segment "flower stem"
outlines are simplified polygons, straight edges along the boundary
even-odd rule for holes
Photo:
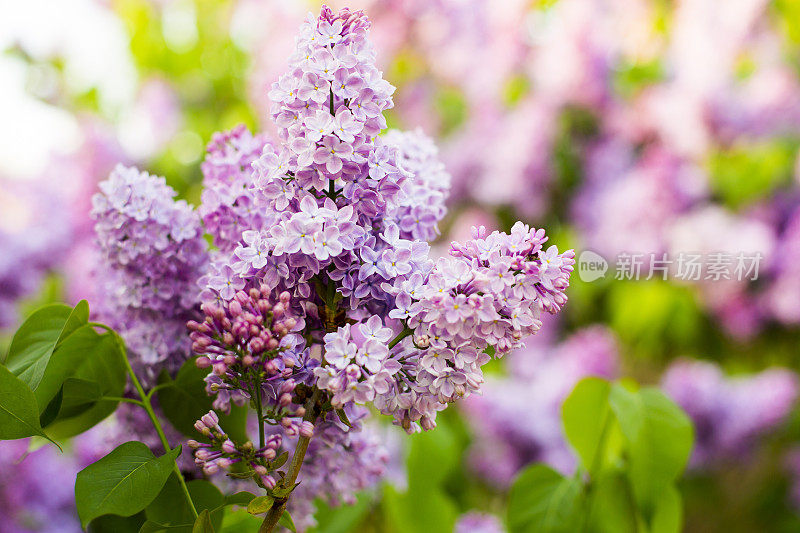
[[[254,397],[257,415],[258,419],[259,431],[259,448],[263,448],[265,445],[265,430],[263,413],[261,387],[260,383],[256,385],[254,392]]]
[[[295,449],[290,466],[283,483],[284,487],[293,487],[297,479],[310,443],[311,437],[306,437],[300,436]],[[269,533],[273,531],[285,511],[289,496],[275,500],[259,529],[259,533]],[[317,411],[317,405],[321,396],[321,390],[315,387],[312,395],[306,404],[306,412],[303,418],[304,421],[308,421],[315,422],[319,414]]]
[[[116,332],[108,328],[104,328],[114,335],[120,347],[127,370],[135,389],[142,399],[140,403],[147,413],[157,433],[166,453],[172,450],[167,439],[160,422],[153,409],[150,396],[144,390],[129,361],[126,348],[123,341]],[[177,462],[173,462],[173,469],[194,518],[198,517],[197,511]]]
[[[407,327],[405,327],[396,337],[389,342],[388,347],[390,350],[403,339],[407,337],[413,333],[413,330]]]

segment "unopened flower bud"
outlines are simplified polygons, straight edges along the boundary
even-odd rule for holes
[[[279,400],[279,404],[281,407],[285,407],[291,404],[291,402],[292,398],[290,394],[286,393],[285,393],[280,396]]]
[[[201,369],[205,369],[210,367],[212,363],[211,359],[207,357],[203,356],[202,357],[198,357],[195,362],[196,366]]]
[[[262,476],[261,480],[265,487],[270,490],[274,488],[276,486],[276,482],[274,478],[269,475],[265,475],[267,476]]]
[[[236,452],[236,447],[234,443],[229,439],[227,439],[222,445],[222,450],[228,454],[232,454]]]
[[[430,337],[424,333],[423,335],[419,335],[414,337],[414,344],[421,348],[428,348],[430,345]]]
[[[228,307],[229,315],[233,318],[238,317],[242,312],[242,306],[238,301],[234,300],[230,302]]]
[[[314,426],[312,422],[305,420],[300,424],[300,432],[299,430],[301,436],[307,438],[311,438],[314,433]]]
[[[213,411],[209,411],[209,412],[201,417],[201,421],[208,427],[214,427],[218,425],[219,421],[217,414]]]
[[[267,468],[262,465],[255,465],[254,468],[255,472],[261,476],[265,476],[268,472]]]

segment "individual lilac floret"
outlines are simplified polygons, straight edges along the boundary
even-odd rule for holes
[[[358,493],[376,485],[383,475],[389,460],[389,454],[378,438],[378,434],[365,424],[368,411],[363,408],[348,408],[347,413],[351,427],[344,425],[333,412],[315,428],[315,437],[311,440],[306,458],[300,473],[299,483],[290,500],[289,508],[298,530],[304,530],[314,526],[315,498],[323,498],[329,505],[354,504]]]
[[[193,288],[207,265],[206,245],[198,216],[184,200],[174,201],[175,191],[169,187],[164,179],[120,165],[115,168],[108,180],[100,183],[100,192],[93,197],[92,217],[96,222],[95,228],[101,259],[96,275],[107,296],[99,311],[100,317],[121,334],[131,352],[138,356],[137,364],[152,365],[170,360],[171,366],[178,366],[188,354],[188,343],[185,335],[179,335],[181,325],[196,315],[196,292]]]
[[[473,395],[462,404],[473,433],[473,442],[469,450],[469,462],[472,469],[493,486],[506,490],[520,469],[531,462],[543,462],[569,476],[574,470],[575,461],[563,434],[561,419],[561,406],[578,381],[588,376],[615,378],[618,374],[618,351],[616,339],[609,330],[601,326],[590,326],[574,333],[561,343],[553,345],[537,342],[509,354],[507,359],[508,377],[488,377],[480,395]]]
[[[695,428],[695,443],[691,466],[695,468],[710,468],[727,459],[735,459],[747,454],[752,450],[758,439],[783,422],[793,406],[798,395],[798,381],[796,375],[789,370],[774,368],[749,376],[726,377],[718,366],[709,362],[684,360],[673,363],[662,378],[662,387],[687,413],[693,420]]]
[[[212,442],[204,444],[194,440],[188,441],[188,446],[194,450],[195,464],[201,468],[205,474],[210,476],[230,469],[234,464],[241,463],[246,470],[237,472],[237,477],[241,478],[249,472],[263,488],[271,489],[275,487],[276,481],[271,474],[279,466],[282,442],[282,438],[280,434],[271,435],[266,441],[263,447],[256,449],[252,442],[246,442],[240,445],[233,442],[219,425],[219,418],[215,412],[211,411],[195,423],[195,429]]]
[[[494,232],[488,235],[482,227],[473,229],[473,239],[463,244],[453,243],[449,256],[441,258],[427,278],[411,276],[408,280],[396,280],[393,289],[396,294],[397,308],[389,313],[390,318],[406,319],[414,335],[402,343],[397,361],[402,365],[390,390],[376,397],[376,405],[385,414],[392,414],[408,431],[413,431],[419,421],[425,429],[433,427],[435,414],[449,403],[478,390],[483,380],[481,368],[490,358],[485,349],[492,345],[498,357],[523,345],[522,339],[536,333],[541,325],[540,316],[542,309],[555,314],[566,301],[565,291],[574,263],[574,253],[571,249],[560,255],[555,245],[543,250],[546,239],[543,230],[536,230],[517,222],[509,234]]]
[[[207,148],[207,156],[202,165],[204,191],[198,211],[205,227],[205,231],[211,235],[215,246],[224,251],[230,251],[239,244],[243,231],[264,229],[272,222],[266,211],[260,205],[261,195],[253,189],[252,164],[261,154],[266,143],[262,136],[252,134],[241,124],[229,132],[215,133]]]
[[[489,514],[472,511],[461,516],[455,524],[454,533],[504,533],[505,531],[500,520],[497,516]]]
[[[422,130],[418,129],[412,132],[405,132],[392,129],[382,136],[387,145],[396,146],[400,152],[400,166],[413,175],[402,184],[401,192],[386,213],[385,217],[400,228],[402,238],[413,240],[431,241],[439,235],[438,224],[444,217],[447,211],[445,202],[450,189],[451,178],[438,156],[438,150],[432,139],[425,135]]]

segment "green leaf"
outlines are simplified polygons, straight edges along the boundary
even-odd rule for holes
[[[634,393],[615,383],[608,398],[619,424],[622,432],[628,444],[628,455],[630,464],[628,472],[637,501],[645,512],[645,519],[649,516],[666,487],[670,486],[680,475],[687,464],[692,447],[693,431],[690,420],[685,413],[659,390],[650,387]]]
[[[49,433],[60,438],[67,438],[87,430],[112,413],[116,408],[118,402],[109,400],[99,400],[103,397],[119,397],[124,393],[127,376],[122,348],[115,334],[110,332],[101,334],[91,325],[85,325],[77,329],[59,345],[52,357],[44,376],[36,393],[37,399],[51,399],[62,386],[64,397],[58,417],[47,428]]]
[[[294,524],[290,514],[288,511],[284,511],[280,518],[278,523],[293,533],[297,533],[296,528]]]
[[[27,385],[4,366],[0,366],[0,440],[13,440],[36,435],[49,439],[40,426],[38,406],[34,394]]]
[[[159,404],[166,417],[175,428],[185,435],[196,439],[202,437],[194,427],[194,423],[212,409],[213,398],[208,395],[205,388],[206,384],[204,379],[209,373],[208,369],[201,369],[196,366],[195,359],[189,359],[183,364],[174,380],[164,373],[159,380],[160,387],[157,393]],[[233,440],[246,441],[246,410],[240,408],[232,407],[230,415],[220,415],[220,424]]]
[[[86,411],[97,403],[102,398],[103,393],[100,385],[96,382],[77,378],[67,378],[62,386],[63,398],[59,413],[61,419],[76,416]]]
[[[256,496],[248,491],[242,491],[225,497],[225,505],[232,505],[247,506]]]
[[[78,473],[75,489],[77,511],[83,526],[95,518],[108,514],[131,516],[145,509],[157,496],[162,489],[174,467],[174,462],[180,452],[180,446],[161,457],[156,458],[145,444],[133,441],[122,444],[105,457],[87,467]]]
[[[656,502],[652,520],[650,533],[680,533],[682,530],[683,514],[681,496],[679,492],[674,486],[670,486],[663,491],[660,497]]]
[[[180,530],[187,533],[191,532],[194,521],[194,517],[175,473],[172,473],[155,499],[145,510],[148,520],[163,526],[180,526]],[[219,527],[222,522],[222,515],[221,508],[225,503],[225,497],[215,485],[205,480],[194,480],[187,482],[187,487],[195,507],[196,511],[207,510],[211,513],[212,523]],[[176,528],[175,533],[179,533]]]
[[[607,381],[594,377],[590,377],[579,382],[564,402],[562,408],[562,417],[566,438],[577,453],[584,468],[590,473],[594,474],[601,458],[601,441],[605,438],[611,415],[608,405],[608,397],[611,386]]]
[[[610,472],[602,475],[593,483],[590,494],[590,515],[589,520],[590,530],[595,533],[618,533],[637,532],[637,508],[627,479],[622,472]]]
[[[569,533],[579,530],[580,520],[583,514],[580,504],[581,492],[580,482],[574,478],[566,478],[548,466],[541,464],[536,464],[525,469],[516,479],[510,490],[508,508],[508,524],[510,533]]]
[[[191,533],[214,533],[214,528],[211,521],[210,515],[208,510],[202,510],[197,518],[191,531]]]
[[[5,363],[9,370],[29,386],[31,390],[36,391],[48,365],[50,359],[58,343],[68,337],[75,329],[88,322],[88,305],[84,299],[73,309],[63,304],[54,304],[43,307],[32,314],[22,325],[14,335]]]
[[[258,515],[266,513],[273,506],[274,500],[271,496],[267,495],[262,496],[258,496],[251,500],[247,506],[247,512],[253,515]]]
[[[221,529],[221,533],[240,533],[244,532],[257,531],[263,520],[250,514],[243,509],[235,510],[229,508],[225,510],[223,525]]]
[[[46,408],[42,412],[39,417],[40,426],[45,427],[56,419],[61,408],[63,400],[63,386],[53,399],[48,403]]]
[[[115,515],[105,515],[92,520],[87,529],[88,533],[138,533],[145,523],[145,518],[143,513],[139,513],[135,515],[127,517],[123,517]]]

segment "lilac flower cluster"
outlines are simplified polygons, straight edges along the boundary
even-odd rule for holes
[[[391,288],[396,298],[396,308],[389,313],[390,318],[407,320],[413,338],[404,340],[396,357],[401,367],[390,390],[377,395],[375,404],[385,414],[391,414],[408,430],[413,430],[417,422],[427,429],[434,426],[435,414],[449,403],[478,390],[484,379],[480,368],[491,357],[483,350],[492,345],[498,357],[523,345],[522,339],[537,332],[541,325],[541,310],[555,314],[567,300],[564,294],[574,263],[574,251],[559,254],[555,245],[543,250],[546,239],[543,230],[536,230],[517,222],[509,234],[494,232],[488,235],[483,227],[473,229],[473,239],[463,244],[453,243],[449,256],[441,258],[427,278],[414,274],[407,278],[397,278]]]
[[[107,180],[100,184],[100,192],[93,197],[92,217],[97,221],[95,227],[101,259],[96,275],[106,292],[106,298],[99,313],[104,321],[119,331],[140,365],[151,365],[169,360],[176,367],[186,357],[188,345],[184,323],[195,315],[196,292],[192,289],[206,267],[208,257],[199,218],[185,201],[173,199],[176,194],[162,178],[119,165]]]
[[[260,207],[258,192],[252,188],[251,175],[253,162],[258,159],[266,143],[264,137],[251,135],[244,125],[240,125],[228,132],[214,134],[207,148],[207,156],[202,165],[204,191],[198,211],[207,233],[213,237],[214,245],[223,251],[229,251],[239,243],[242,233],[247,230],[260,230],[267,226],[271,221]]]
[[[219,305],[208,303],[203,305],[205,320],[200,323],[193,321],[188,322],[193,351],[201,355],[196,361],[197,367],[213,369],[206,379],[209,393],[217,395],[213,407],[228,412],[231,400],[240,405],[252,398],[264,404],[271,417],[282,422],[288,434],[296,434],[301,428],[292,417],[303,416],[302,407],[292,405],[293,391],[302,376],[294,372],[294,368],[300,365],[297,354],[292,350],[300,340],[289,332],[303,327],[303,322],[291,314],[291,298],[288,292],[283,292],[277,301],[270,300],[270,290],[263,286],[261,290],[238,291],[230,301]]]
[[[400,153],[400,166],[415,176],[403,183],[399,197],[385,214],[385,219],[391,221],[400,228],[402,238],[412,240],[431,241],[439,235],[438,222],[443,219],[447,211],[445,203],[450,187],[450,176],[443,164],[438,158],[438,150],[432,139],[425,135],[420,128],[412,132],[405,132],[397,130],[389,130],[383,137],[386,144],[396,146]]]
[[[538,331],[541,310],[555,314],[567,300],[564,294],[574,262],[574,252],[559,253],[554,245],[544,251],[545,233],[517,223],[509,235],[476,229],[470,242],[455,245],[448,256],[434,266],[426,239],[435,235],[449,181],[430,141],[421,134],[390,133],[385,140],[376,135],[386,125],[381,112],[391,106],[391,89],[374,66],[374,55],[366,38],[367,21],[363,14],[343,10],[336,15],[324,7],[319,18],[310,17],[302,27],[289,72],[272,87],[273,117],[279,129],[279,145],[265,145],[260,158],[253,163],[253,180],[270,227],[243,231],[238,245],[229,254],[219,253],[204,281],[203,302],[225,306],[239,289],[289,293],[287,307],[297,321],[291,343],[280,355],[295,362],[281,377],[328,391],[335,407],[372,402],[409,431],[434,427],[435,414],[449,403],[479,389],[483,379],[480,367],[490,359],[483,349],[494,345],[498,356],[522,345],[522,339]],[[232,360],[245,357],[247,350],[226,355]]]
[[[752,450],[758,437],[765,434],[783,422],[793,406],[798,396],[798,381],[796,375],[789,370],[773,368],[751,376],[726,377],[718,366],[708,362],[683,360],[673,363],[662,378],[662,387],[687,413],[693,420],[695,428],[695,445],[690,466],[700,469],[713,467],[726,459],[740,458]]]
[[[362,213],[375,217],[384,209],[387,201],[396,194],[406,174],[397,167],[397,152],[381,142],[376,136],[387,126],[382,112],[392,106],[393,87],[382,78],[374,63],[375,54],[366,36],[369,23],[363,13],[344,9],[335,14],[325,6],[318,18],[309,15],[298,36],[295,53],[290,60],[290,70],[275,83],[269,95],[273,103],[272,114],[282,145],[280,150],[261,158],[260,177],[262,186],[283,191],[283,186],[276,180],[297,182],[289,185],[289,189],[310,187],[322,191],[332,180],[340,180],[344,197]]]
[[[207,475],[213,475],[221,471],[227,471],[233,464],[240,463],[252,470],[262,486],[271,489],[275,487],[277,481],[268,473],[276,468],[275,464],[280,460],[279,456],[282,444],[282,438],[280,434],[271,435],[266,441],[264,446],[258,449],[249,441],[241,445],[235,444],[220,427],[218,415],[211,411],[195,423],[195,428],[212,442],[204,444],[194,440],[188,442],[189,447],[194,450],[195,464],[202,468],[203,472]],[[313,429],[305,429],[306,432],[313,432]]]

